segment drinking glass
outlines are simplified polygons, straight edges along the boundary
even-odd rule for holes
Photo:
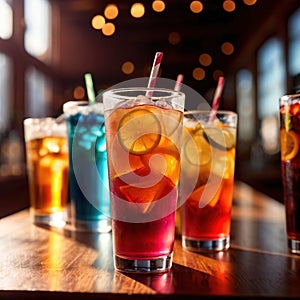
[[[68,150],[66,134],[66,123],[57,124],[54,118],[28,118],[24,120],[24,134],[26,146],[26,157],[30,196],[30,213],[34,223],[39,224],[45,224],[53,226],[61,226],[65,225],[65,220],[66,206],[68,198]]]
[[[72,222],[76,230],[88,231],[107,232],[111,230],[109,195],[107,167],[107,157],[105,135],[105,128],[103,110],[103,103],[88,104],[88,101],[70,101],[63,104],[63,109],[67,124],[69,152],[69,163],[70,195],[72,207]]]
[[[175,216],[180,170],[180,157],[182,133],[182,121],[184,105],[184,94],[165,89],[129,88],[122,88],[107,91],[103,94],[108,158],[109,179],[111,194],[112,229],[114,244],[114,263],[117,270],[125,272],[163,272],[171,269],[175,230]]]
[[[300,94],[294,94],[292,95],[285,95],[280,98],[280,133],[281,155],[282,178],[283,186],[283,191],[286,216],[286,224],[288,247],[291,253],[300,254],[300,153],[299,149],[300,139]]]
[[[235,162],[237,117],[237,114],[230,111],[191,111],[184,114],[183,127],[182,166],[182,172],[180,182],[180,201],[182,243],[183,247],[189,250],[198,252],[211,250],[218,251],[228,249],[230,244],[230,229]]]

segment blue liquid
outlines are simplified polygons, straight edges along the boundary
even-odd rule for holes
[[[110,219],[109,186],[108,182],[107,159],[104,119],[103,115],[90,112],[89,114],[83,114],[79,113],[69,116],[67,120],[69,152],[69,162],[70,194],[74,209],[76,221],[89,222],[97,222]]]

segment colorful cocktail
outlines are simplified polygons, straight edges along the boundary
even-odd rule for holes
[[[154,89],[152,97],[140,96],[146,94],[147,89],[121,89],[104,92],[105,117],[110,187],[111,191],[111,207],[114,244],[115,266],[118,270],[130,272],[161,272],[171,268],[175,229],[175,215],[178,192],[178,186],[180,171],[180,151],[182,132],[182,122],[184,99],[184,94],[162,89]]]
[[[180,200],[182,204],[181,210],[182,234],[182,243],[185,248],[195,251],[216,250],[223,250],[229,248],[229,242],[233,187],[234,179],[237,115],[232,112],[219,111],[214,119],[211,121],[211,112],[207,111],[194,111],[185,113],[184,118],[183,142],[182,151],[182,171],[180,183]]]
[[[284,194],[284,199],[286,214],[286,227],[288,239],[288,247],[292,253],[300,254],[300,153],[299,149],[300,141],[300,94],[296,95],[288,95],[280,98],[280,133],[281,151],[282,175]]]
[[[55,119],[51,118],[29,118],[24,120],[24,133],[26,145],[26,156],[30,196],[30,209],[33,222],[39,224],[46,224],[56,226],[63,226],[65,223],[66,206],[68,198],[68,150],[66,132],[66,124],[56,124]]]
[[[73,210],[74,226],[79,230],[86,230],[104,232],[111,231],[109,195],[107,165],[107,158],[103,109],[103,105],[100,103],[90,105],[85,101],[71,101],[64,104],[63,109],[67,120],[70,170],[69,174],[70,180],[70,193]]]

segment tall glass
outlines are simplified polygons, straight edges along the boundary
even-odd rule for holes
[[[104,232],[109,232],[111,229],[108,180],[107,165],[107,158],[103,109],[103,103],[90,104],[86,101],[69,101],[63,105],[63,110],[67,121],[70,170],[69,168],[70,188],[70,194],[73,214],[72,219],[76,229],[81,230]]]
[[[286,216],[286,225],[288,245],[290,251],[296,254],[300,254],[300,153],[299,149],[300,141],[300,94],[296,94],[294,95],[286,95],[280,98],[280,131],[281,153],[282,176],[284,197]]]
[[[182,147],[182,173],[180,181],[180,200],[183,204],[181,208],[182,236],[182,245],[189,250],[194,251],[208,251],[210,250],[219,251],[227,249],[230,245],[230,229],[235,162],[236,142],[237,114],[229,111],[218,111],[214,113],[210,111],[191,111],[184,114],[183,146]]]
[[[103,95],[104,102],[109,174],[111,197],[112,229],[114,244],[114,260],[116,269],[125,272],[162,272],[171,269],[175,230],[175,216],[180,170],[180,158],[182,131],[182,121],[184,105],[184,94],[164,89],[124,88],[106,91]]]
[[[26,157],[30,196],[30,212],[34,223],[39,224],[44,224],[56,226],[61,226],[65,225],[65,220],[66,206],[68,198],[68,152],[66,127],[66,123],[56,124],[55,119],[51,118],[29,118],[24,120],[24,134],[26,145]]]

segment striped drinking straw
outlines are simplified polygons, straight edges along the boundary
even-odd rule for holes
[[[147,88],[154,88],[156,83],[156,80],[160,66],[162,60],[163,54],[162,52],[156,52],[154,60],[151,71],[149,80]],[[153,93],[153,91],[147,91],[146,96],[150,98],[152,97]]]
[[[218,110],[221,98],[222,90],[223,92],[224,82],[224,77],[220,76],[218,80],[218,84],[215,93],[212,105],[212,110],[209,118],[209,122],[213,121],[214,120],[216,115],[216,111]]]
[[[183,80],[183,76],[182,74],[178,74],[176,82],[174,89],[174,91],[179,92],[181,89],[182,84]]]

